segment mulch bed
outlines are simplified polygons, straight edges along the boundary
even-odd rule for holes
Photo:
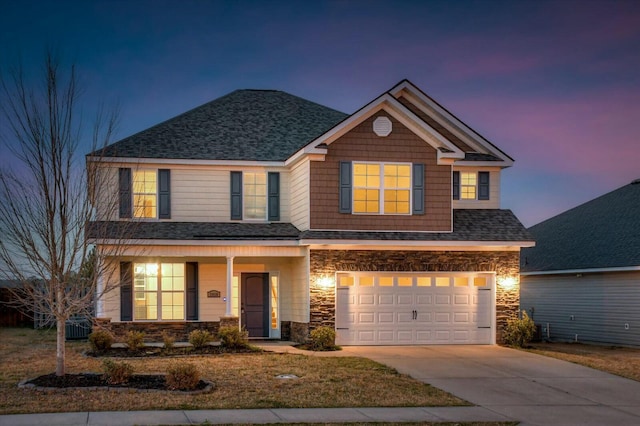
[[[63,376],[56,376],[54,373],[45,375],[26,381],[25,385],[32,385],[38,388],[78,388],[97,387],[120,388],[150,390],[173,391],[167,385],[164,375],[141,374],[132,376],[126,384],[110,384],[104,379],[102,374],[93,373],[71,374],[67,374]],[[203,391],[212,384],[201,379],[196,388],[189,391]]]
[[[231,349],[225,348],[221,346],[215,346],[209,345],[202,348],[194,348],[190,346],[186,347],[176,347],[169,349],[158,347],[148,346],[141,350],[137,351],[132,351],[125,347],[114,347],[108,350],[97,352],[89,351],[85,353],[87,356],[96,357],[166,357],[192,355],[218,355],[230,353],[236,354],[241,353],[249,353],[262,352],[262,350],[255,347]]]

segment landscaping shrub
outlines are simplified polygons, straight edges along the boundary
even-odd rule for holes
[[[329,327],[325,326],[321,326],[311,331],[310,335],[310,339],[309,346],[311,350],[320,351],[327,351],[336,349],[335,340],[336,335],[335,330]]]
[[[166,381],[168,388],[174,390],[192,390],[196,388],[200,381],[200,374],[195,365],[185,363],[183,364],[175,363],[170,366],[167,372]]]
[[[533,320],[528,315],[524,309],[522,312],[522,318],[514,318],[507,320],[507,324],[504,330],[503,337],[505,343],[509,346],[522,348],[533,339],[536,331],[536,327]]]
[[[164,349],[170,350],[174,347],[175,339],[173,336],[165,331],[162,332],[162,336],[164,347]]]
[[[125,362],[118,362],[111,360],[106,360],[103,362],[104,372],[104,378],[108,383],[113,385],[126,384],[132,376],[134,370],[132,365]]]
[[[213,337],[208,330],[201,329],[197,329],[192,331],[189,335],[189,342],[194,348],[198,349],[202,348],[208,344],[209,342],[213,341]]]
[[[218,334],[218,338],[220,341],[222,347],[230,349],[241,349],[249,347],[248,334],[248,330],[233,326],[227,326],[225,327],[220,327]]]
[[[126,339],[126,343],[128,347],[131,351],[139,351],[143,349],[145,345],[144,342],[144,338],[145,334],[141,331],[131,330],[127,332]]]
[[[111,347],[114,342],[114,338],[112,334],[104,330],[96,330],[89,335],[89,341],[91,348],[93,352],[103,352],[111,348]]]

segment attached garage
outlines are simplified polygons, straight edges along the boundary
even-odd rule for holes
[[[493,325],[495,321],[495,273],[400,273],[346,272],[336,274],[336,343],[340,345],[401,345],[424,344],[495,344],[495,331]]]

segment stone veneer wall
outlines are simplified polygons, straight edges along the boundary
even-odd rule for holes
[[[189,333],[197,329],[204,329],[209,331],[212,335],[216,335],[221,324],[220,322],[111,322],[111,318],[94,318],[93,330],[99,329],[108,331],[112,333],[118,342],[124,342],[126,335],[129,331],[139,331],[144,332],[145,336],[144,340],[148,342],[163,342],[162,336],[163,332],[168,334],[178,341],[188,341]],[[235,324],[229,322],[222,325],[233,325]],[[239,325],[236,317],[235,326]]]
[[[318,284],[318,280],[325,277],[333,277],[337,271],[346,272],[352,271],[393,272],[496,272],[496,341],[502,343],[502,332],[507,320],[518,315],[519,307],[519,251],[472,252],[393,251],[337,250],[311,250],[310,257],[310,329],[325,325],[333,328],[335,324],[335,287],[327,289]],[[509,289],[501,284],[505,278],[510,278],[517,284]]]

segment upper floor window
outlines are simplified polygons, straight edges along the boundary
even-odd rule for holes
[[[130,168],[119,168],[119,218],[128,218],[153,219],[157,218],[166,219],[171,219],[170,174],[170,169],[146,170],[133,170]]]
[[[156,171],[146,170],[135,170],[133,173],[133,216],[136,218],[155,218],[157,209],[157,175]]]
[[[230,174],[230,200],[231,220],[257,220],[280,221],[280,173],[276,172],[250,172],[232,171]]]
[[[411,165],[403,163],[362,163],[354,162],[353,167],[353,213],[386,214],[411,214]]]
[[[244,173],[243,180],[243,204],[244,208],[243,217],[247,220],[266,220],[267,200],[267,173]]]
[[[490,173],[486,171],[474,172],[453,171],[453,200],[490,200]]]

